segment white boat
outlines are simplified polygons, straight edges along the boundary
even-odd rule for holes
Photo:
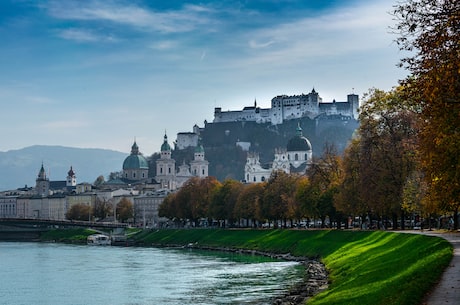
[[[109,236],[102,234],[94,234],[87,237],[87,244],[90,245],[100,246],[111,245],[111,240]]]

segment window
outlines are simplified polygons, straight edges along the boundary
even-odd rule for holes
[[[262,183],[263,182],[265,181],[265,177],[263,175],[261,178]]]
[[[297,153],[295,155],[295,161],[298,161],[298,157],[299,157]]]

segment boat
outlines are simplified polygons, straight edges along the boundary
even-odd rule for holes
[[[109,236],[102,234],[92,234],[94,235],[89,235],[87,238],[87,243],[88,245],[101,246],[111,245],[111,240]]]

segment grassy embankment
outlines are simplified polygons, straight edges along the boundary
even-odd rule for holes
[[[309,300],[308,304],[347,305],[357,304],[388,305],[419,305],[424,295],[434,284],[448,265],[452,257],[452,246],[444,239],[426,236],[377,231],[283,230],[167,230],[153,231],[145,230],[133,236],[135,242],[146,246],[155,245],[186,245],[190,243],[196,243],[203,246],[248,249],[276,253],[290,253],[295,256],[312,257],[320,257],[330,272],[331,285],[328,289]],[[73,239],[72,234],[84,240],[91,230],[59,233],[59,230],[50,232],[43,236],[43,240],[68,241]]]
[[[320,257],[330,272],[331,285],[329,289],[319,294],[309,301],[308,304],[347,304],[415,305],[420,304],[424,295],[434,284],[448,265],[452,257],[452,246],[445,240],[428,236],[376,231],[358,231],[260,230],[162,230],[154,232],[145,231],[135,235],[135,239],[147,245],[155,244],[157,245],[198,243],[198,245],[251,249],[276,253],[290,253],[296,256]]]

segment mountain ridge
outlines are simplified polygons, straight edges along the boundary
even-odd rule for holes
[[[71,165],[77,176],[77,183],[86,182],[93,183],[100,174],[106,178],[112,172],[121,170],[123,160],[128,154],[108,149],[96,148],[80,148],[56,145],[32,145],[19,149],[9,150],[5,152],[0,152],[0,190],[5,190],[16,189],[20,187],[29,186],[35,186],[35,181],[42,163],[51,181],[61,181],[66,179],[69,170]]]

